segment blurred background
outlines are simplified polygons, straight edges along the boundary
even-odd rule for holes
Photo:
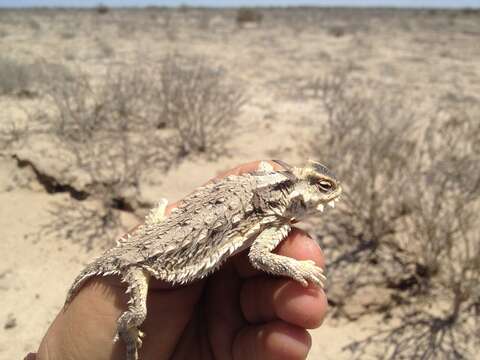
[[[17,359],[36,349],[49,324],[63,305],[66,291],[80,268],[141,219],[162,196],[174,202],[220,172],[246,161],[275,158],[300,166],[309,157],[327,164],[342,182],[346,193],[336,208],[302,226],[318,239],[327,256],[329,315],[321,329],[311,331],[314,339],[310,359],[474,359],[480,348],[480,228],[478,220],[480,184],[480,1],[189,1],[18,1],[0,0],[0,325],[0,359]]]

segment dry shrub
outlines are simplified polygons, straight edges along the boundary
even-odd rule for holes
[[[235,134],[238,127],[236,120],[245,101],[243,90],[236,85],[227,83],[223,69],[209,66],[201,59],[195,58],[181,59],[170,57],[165,60],[159,76],[158,102],[162,104],[161,117],[157,127],[162,127],[166,126],[175,129],[176,134],[175,141],[182,157],[194,153],[203,153],[210,157],[215,157],[225,152],[227,143]]]
[[[70,74],[68,69],[62,65],[40,61],[32,63],[22,63],[9,58],[0,56],[0,95],[32,96],[36,95],[39,87],[52,76],[57,77],[61,77],[66,80],[71,79]]]
[[[409,280],[409,288],[415,292],[398,292],[395,296],[402,299],[404,305],[394,311],[397,323],[389,325],[360,341],[352,343],[349,347],[358,359],[380,347],[387,350],[379,358],[467,359],[473,357],[479,345],[480,286],[478,280],[480,276],[480,245],[478,211],[480,192],[480,173],[475,170],[480,160],[480,125],[477,117],[480,112],[473,116],[465,111],[451,108],[437,112],[429,122],[418,145],[419,149],[415,162],[418,170],[412,177],[406,198],[411,213],[405,220],[410,241],[401,249],[407,254],[404,258],[404,266],[418,269]]]
[[[54,135],[62,148],[68,150],[75,158],[75,166],[87,172],[92,188],[101,184],[104,194],[107,187],[111,193],[119,194],[138,187],[139,178],[144,170],[153,165],[168,169],[172,155],[168,151],[169,147],[159,131],[155,131],[158,111],[157,105],[153,100],[153,89],[144,68],[133,67],[129,69],[120,68],[111,70],[94,86],[91,80],[84,74],[80,74],[70,83],[54,83],[46,90],[54,110],[52,113],[37,114],[37,122],[43,122],[49,133]]]
[[[19,94],[26,91],[30,91],[32,84],[33,80],[27,64],[19,63],[10,58],[0,57],[0,95],[11,94]]]
[[[408,110],[397,97],[389,99],[366,95],[353,78],[348,77],[348,73],[341,71],[321,81],[315,80],[316,91],[327,116],[326,121],[320,123],[317,131],[310,144],[310,151],[316,159],[326,162],[344,182],[344,193],[341,204],[335,214],[325,213],[325,228],[329,235],[324,245],[331,253],[329,257],[332,270],[332,286],[342,286],[342,297],[346,294],[347,298],[364,286],[369,286],[378,281],[385,282],[385,276],[392,281],[398,278],[398,269],[394,267],[396,258],[381,270],[382,276],[367,275],[371,270],[368,264],[384,266],[383,257],[390,257],[388,249],[396,246],[393,237],[401,224],[401,219],[409,210],[399,194],[405,193],[411,177],[412,165],[411,159],[415,152],[415,144],[412,138],[415,127],[416,115]]]
[[[370,336],[347,346],[354,358],[370,357],[385,359],[407,358],[446,359],[470,358],[478,344],[480,305],[480,247],[478,211],[480,192],[480,173],[476,170],[480,161],[480,112],[467,112],[464,107],[439,107],[426,119],[404,100],[393,99],[388,96],[371,94],[347,73],[341,71],[319,82],[318,95],[327,115],[326,121],[321,123],[310,148],[315,157],[327,161],[344,182],[345,195],[337,213],[323,217],[326,227],[322,240],[330,259],[333,302],[340,306],[364,287],[389,289],[391,301],[378,307],[368,303],[365,312],[378,311],[391,321],[384,324]]]
[[[36,136],[40,131],[49,138],[56,150],[50,153],[50,161],[69,163],[66,171],[54,175],[55,180],[62,184],[70,184],[79,191],[85,192],[86,196],[79,198],[70,192],[75,199],[80,200],[90,199],[99,202],[101,206],[91,207],[82,202],[70,202],[68,211],[62,204],[52,210],[55,220],[45,226],[43,233],[56,232],[60,234],[68,233],[70,238],[91,247],[94,239],[81,230],[87,223],[95,229],[90,232],[96,236],[102,233],[106,237],[119,225],[118,210],[134,212],[149,204],[142,203],[140,192],[140,183],[145,171],[154,168],[166,171],[176,160],[165,134],[156,128],[158,109],[152,98],[154,91],[143,69],[136,67],[129,69],[111,69],[95,86],[85,74],[80,73],[70,82],[51,82],[49,87],[44,90],[48,96],[49,111],[36,113],[33,120],[37,125]]]
[[[14,121],[7,121],[7,117],[0,112],[0,119],[2,119],[0,126],[0,156],[6,155],[8,156],[10,150],[17,144],[23,143],[28,136],[29,129],[27,124],[19,124]]]
[[[263,14],[259,11],[254,9],[248,8],[241,8],[237,10],[235,20],[238,27],[243,27],[245,24],[250,23],[254,23],[258,25],[262,22],[263,18]]]
[[[141,198],[140,184],[145,181],[146,173],[153,169],[164,172],[186,156],[198,154],[209,157],[217,156],[226,149],[226,143],[237,127],[235,119],[243,102],[243,96],[240,90],[226,82],[225,75],[220,69],[208,67],[200,60],[170,58],[161,65],[143,66],[139,64],[129,67],[121,66],[110,70],[94,82],[88,75],[80,71],[72,80],[52,75],[43,88],[46,98],[41,110],[31,114],[28,128],[2,127],[0,134],[0,148],[4,149],[22,141],[25,148],[36,141],[49,142],[49,147],[43,158],[23,154],[19,161],[26,161],[45,183],[45,188],[68,193],[77,201],[70,202],[68,211],[63,204],[52,210],[55,220],[45,226],[43,234],[54,232],[91,247],[95,238],[101,234],[112,237],[111,231],[118,227],[120,210],[140,215],[145,207],[149,207],[154,204]],[[85,224],[102,228],[90,231],[88,236],[84,230]],[[49,186],[51,182],[60,186]],[[90,200],[98,205],[91,206]]]
[[[337,38],[345,36],[346,32],[346,31],[345,27],[332,25],[333,26],[328,27],[327,29],[327,33],[332,36]]]
[[[476,207],[480,198],[480,174],[477,169],[480,159],[480,125],[478,121],[479,111],[475,113],[451,106],[447,109],[440,109],[430,120],[422,136],[416,162],[418,170],[409,191],[408,203],[411,207],[414,215],[409,218],[410,235],[419,246],[418,255],[422,265],[429,274],[440,274],[445,269],[455,265],[461,259],[467,256],[474,255],[479,251],[478,234],[472,234],[472,230],[478,230],[479,223],[475,214]],[[456,261],[446,264],[442,263],[455,254]],[[477,241],[472,240],[471,235],[477,236]],[[453,268],[447,271],[452,276]]]
[[[103,4],[100,4],[95,7],[96,14],[97,13],[101,15],[104,15],[110,12],[110,8],[107,6]]]

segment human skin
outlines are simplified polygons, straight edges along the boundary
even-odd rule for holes
[[[313,285],[305,287],[290,279],[272,276],[254,269],[248,262],[248,250],[230,258],[220,269],[207,278],[185,286],[173,286],[155,279],[150,282],[147,304],[148,315],[140,329],[146,333],[140,352],[141,360],[180,359],[292,359],[305,359],[311,346],[311,339],[306,329],[314,329],[321,325],[327,310],[327,300],[323,290]],[[117,327],[116,320],[126,308],[128,299],[124,286],[117,277],[94,277],[84,285],[69,305],[58,314],[42,341],[36,356],[36,360],[85,360],[124,360],[125,347],[122,341],[113,342]],[[300,260],[313,260],[319,267],[324,267],[324,259],[320,248],[306,233],[295,228],[287,238],[275,249],[276,253]],[[237,167],[217,177],[254,171],[258,166],[258,161]],[[271,163],[276,169],[281,168],[277,163]],[[172,204],[167,212],[176,206]]]

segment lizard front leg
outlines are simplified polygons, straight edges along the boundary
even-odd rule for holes
[[[131,267],[123,274],[122,281],[128,284],[127,292],[130,296],[128,303],[128,309],[120,317],[117,322],[118,328],[118,334],[126,345],[126,360],[138,360],[138,349],[141,347],[143,334],[138,328],[144,321],[146,317],[147,311],[146,303],[147,299],[149,274],[142,269],[137,267]]]
[[[304,286],[308,286],[308,282],[313,283],[323,288],[326,278],[323,272],[322,268],[318,267],[312,260],[298,260],[284,256],[272,253],[279,243],[287,237],[291,229],[290,225],[286,224],[276,227],[271,227],[266,229],[258,235],[251,246],[249,253],[249,258],[252,265],[256,268],[271,274],[285,276],[289,277],[299,282]]]

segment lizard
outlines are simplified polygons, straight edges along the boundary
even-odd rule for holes
[[[323,288],[326,280],[323,270],[310,260],[298,260],[273,253],[274,249],[288,236],[293,224],[314,214],[323,212],[328,205],[333,208],[343,190],[340,183],[329,169],[320,163],[310,160],[302,167],[293,167],[280,160],[271,160],[280,166],[282,170],[275,170],[269,162],[262,161],[255,172],[231,176],[211,182],[199,188],[185,198],[166,217],[167,199],[161,199],[145,218],[145,222],[130,233],[118,240],[116,245],[85,267],[76,278],[67,294],[65,308],[87,280],[95,276],[119,275],[122,281],[127,284],[128,306],[117,321],[117,338],[121,338],[126,344],[126,360],[137,360],[144,334],[139,328],[147,316],[146,302],[149,281],[152,277],[174,284],[186,284],[207,276],[233,255],[249,248],[248,258],[253,267],[273,275],[290,277],[305,286],[312,283]]]

